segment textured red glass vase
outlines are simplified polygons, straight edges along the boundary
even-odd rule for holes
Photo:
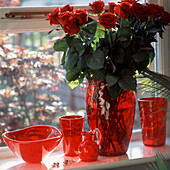
[[[99,154],[104,156],[119,155],[125,154],[128,148],[131,137],[134,122],[135,112],[135,108],[136,104],[135,95],[133,91],[123,91],[121,95],[115,100],[113,101],[109,91],[108,92],[107,84],[103,82],[99,82],[94,80],[90,80],[88,84],[86,95],[86,109],[87,111],[88,119],[90,130],[95,130],[93,129],[98,128],[101,134],[101,140],[99,146]]]
[[[150,97],[146,98],[142,98],[138,100],[140,116],[141,121],[142,133],[143,142],[145,145],[152,146],[158,146],[163,145],[165,144],[166,132],[166,122],[167,104],[168,104],[167,100],[163,97]]]

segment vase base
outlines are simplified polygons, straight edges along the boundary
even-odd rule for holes
[[[104,156],[118,156],[126,154],[126,152],[109,152],[111,153],[105,152],[99,152],[99,155]]]

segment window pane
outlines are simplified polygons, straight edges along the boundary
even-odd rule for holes
[[[23,34],[16,34],[0,35],[0,135],[7,130],[13,130],[32,125],[43,124],[53,125],[59,128],[59,116],[67,114],[85,114],[85,100],[86,84],[85,82],[73,90],[72,91],[65,80],[65,71],[61,68],[60,63],[61,53],[53,52],[53,43],[48,41],[47,33],[27,33]],[[0,140],[0,146],[4,145],[1,138]]]
[[[61,66],[61,61],[62,53],[56,52],[53,49],[53,43],[56,37],[62,37],[62,31],[55,32],[55,31],[50,37],[45,33],[33,32],[35,33],[25,33],[0,35],[0,135],[7,130],[13,130],[26,127],[27,126],[41,124],[46,124],[55,126],[59,129],[59,116],[67,114],[78,114],[85,115],[85,130],[88,130],[87,116],[86,115],[85,106],[86,80],[79,86],[72,90],[68,85],[65,79],[65,72]],[[137,110],[134,128],[139,129],[140,127],[139,114]],[[2,139],[0,139],[0,146],[4,146]]]
[[[0,1],[0,7],[18,6],[24,7],[33,6],[49,6],[64,5],[68,4],[75,5],[88,5],[90,3],[94,2],[94,0],[63,0],[65,1],[61,0],[37,0],[39,1],[35,0],[4,0]],[[117,2],[120,0],[102,0],[107,4],[109,2]],[[145,2],[145,0],[140,0],[141,3]]]

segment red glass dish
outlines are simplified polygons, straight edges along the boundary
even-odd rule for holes
[[[77,156],[78,154],[78,148],[80,144],[82,141],[82,134],[84,122],[84,117],[79,115],[71,115],[69,116],[63,116],[59,118],[61,130],[63,137],[63,150],[65,155],[68,156]]]
[[[101,136],[101,138],[99,146],[99,154],[105,156],[113,156],[125,154],[128,148],[131,137],[133,127],[134,123],[136,101],[134,92],[132,91],[125,91],[125,89],[117,99],[113,101],[112,97],[111,96],[106,83],[104,82],[99,82],[95,80],[90,80],[92,81],[88,81],[88,84],[86,96],[86,109],[87,111],[88,119],[90,130],[95,130],[93,129],[98,128],[100,132]]]
[[[8,132],[2,133],[2,137],[7,145],[17,156],[22,158],[25,162],[32,163],[39,163],[48,155],[55,149],[60,142],[62,138],[62,135],[60,131],[56,128],[51,126],[44,125],[40,125],[38,126],[34,126],[26,128],[19,130]]]
[[[163,97],[150,97],[146,98],[142,98],[138,100],[140,117],[141,121],[142,135],[144,145],[153,146],[160,146],[165,144],[166,134],[166,122],[167,104],[168,104],[167,100]]]

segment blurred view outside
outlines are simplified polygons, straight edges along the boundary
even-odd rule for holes
[[[59,31],[49,37],[48,34],[36,32],[32,33],[8,34],[0,34],[0,147],[5,145],[1,137],[2,133],[8,130],[14,130],[37,124],[46,124],[55,126],[59,129],[59,116],[67,114],[81,114],[85,115],[85,96],[87,83],[85,81],[78,87],[72,90],[65,80],[65,73],[60,64],[62,53],[53,52],[53,43],[56,37],[60,37],[63,33]],[[71,4],[88,3],[94,1],[81,0],[83,1],[69,0],[65,1],[55,0],[43,0],[39,1],[27,0],[0,0],[0,7],[23,6],[28,6],[35,4],[38,6],[61,5],[69,3]],[[134,128],[136,129],[140,127],[139,117],[138,112]],[[85,128],[87,131],[88,127],[86,122]]]

